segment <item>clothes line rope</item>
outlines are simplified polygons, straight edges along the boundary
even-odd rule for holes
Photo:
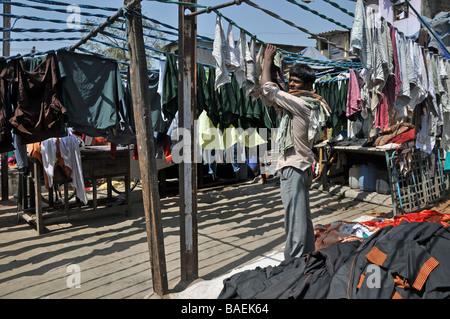
[[[249,0],[247,0],[245,3],[255,8],[260,10],[273,17],[284,22],[289,25],[300,30],[301,31],[310,35],[314,38],[317,39],[321,40],[328,44],[341,50],[349,54],[351,53],[343,47],[331,42],[327,39],[318,35],[313,33],[306,29],[297,25],[290,21],[285,19],[271,11],[261,7],[253,2]]]
[[[351,30],[351,28],[329,17],[323,14],[318,12],[319,11],[314,10],[309,7],[305,5],[301,4],[294,0],[285,0],[288,2],[296,5],[304,10],[305,10],[314,14],[322,18],[323,19],[327,20],[345,29],[350,30]]]
[[[61,6],[68,7],[66,6],[74,5],[73,3],[69,3],[60,1],[50,0],[29,0],[27,1],[38,3],[50,5]],[[101,7],[92,5],[80,4],[75,4],[79,7],[84,9],[93,10],[100,10],[113,12],[117,12],[117,8],[107,7]]]
[[[338,4],[330,0],[322,0],[345,13],[354,18],[354,13],[353,13],[342,7]]]

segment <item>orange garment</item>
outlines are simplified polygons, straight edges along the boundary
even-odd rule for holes
[[[315,242],[315,250],[325,248],[335,243],[340,242],[344,242],[357,240],[361,241],[364,239],[357,236],[347,233],[343,233],[339,231],[340,227],[345,223],[352,223],[350,222],[342,221],[333,225],[329,224],[325,225],[318,225],[314,226]]]
[[[382,228],[389,225],[395,226],[399,225],[402,221],[415,222],[422,222],[441,223],[445,227],[449,226],[450,218],[450,214],[446,214],[440,213],[434,210],[426,210],[416,213],[410,213],[402,215],[396,216],[392,219],[385,220],[380,222],[374,220],[362,222],[360,223],[368,226]]]
[[[37,142],[33,143],[27,144],[27,150],[30,157],[34,157],[35,158],[42,164],[41,144],[40,142]],[[56,154],[57,162],[55,166],[55,170],[59,163],[61,167],[66,176],[70,179],[72,172],[69,167],[65,166],[63,158],[61,157],[59,145],[60,145],[59,138],[57,138],[57,150]],[[48,178],[46,173],[45,170],[42,170],[44,179],[44,184],[47,189],[50,189]]]

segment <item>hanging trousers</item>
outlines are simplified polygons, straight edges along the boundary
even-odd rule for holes
[[[315,239],[313,226],[311,218],[309,198],[309,191],[312,181],[312,171],[309,169],[303,171],[292,167],[286,167],[281,170],[280,187],[281,197],[285,212],[285,223],[286,241],[284,253],[285,259],[292,257],[299,257],[302,255],[315,250]]]

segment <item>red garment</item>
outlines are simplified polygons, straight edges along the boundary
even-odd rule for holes
[[[375,122],[375,127],[379,127],[382,130],[386,130],[389,126],[389,120],[388,107],[387,103],[386,96],[383,92],[382,94],[382,99],[381,103],[377,106],[377,112]]]
[[[386,220],[380,222],[372,220],[371,221],[359,222],[362,224],[368,226],[374,227],[381,228],[391,225],[395,227],[404,221],[413,222],[422,222],[441,223],[445,227],[449,226],[450,218],[450,214],[446,214],[440,213],[434,210],[426,210],[416,213],[412,213],[396,216],[392,219]]]
[[[350,69],[349,89],[348,90],[347,95],[346,112],[346,116],[349,117],[355,113],[361,111],[362,107],[361,93],[361,89],[363,85],[363,80],[359,77],[359,73],[357,73],[352,69]]]
[[[394,97],[394,102],[396,100],[402,86],[402,83],[400,73],[400,68],[399,59],[397,53],[397,43],[395,39],[395,29],[391,24],[390,29],[390,34],[392,42],[393,50],[394,66],[395,84]]]
[[[407,131],[397,136],[396,136],[388,142],[391,143],[402,144],[403,142],[407,142],[415,139],[415,130],[413,129],[411,129]]]

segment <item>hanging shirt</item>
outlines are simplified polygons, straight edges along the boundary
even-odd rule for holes
[[[65,136],[64,124],[67,120],[67,111],[65,106],[61,103],[58,92],[59,87],[58,74],[58,67],[55,54],[50,52],[34,71],[27,71],[22,58],[10,60],[0,74],[0,77],[12,85],[11,101],[14,107],[14,114],[10,119],[10,123],[23,138],[21,139],[24,144],[41,141],[51,137]]]
[[[366,14],[363,0],[357,0],[355,11],[354,15],[355,15],[350,37],[350,52],[351,52],[359,56],[364,68],[369,69],[370,64],[371,60],[371,52],[368,44],[371,44],[370,39],[370,34],[368,26],[367,28]]]
[[[60,74],[62,85],[62,96],[64,104],[67,108],[69,117],[69,125],[79,132],[94,137],[105,136],[108,128],[114,127],[118,119],[117,114],[120,101],[124,98],[124,94],[118,67],[116,62],[90,55],[82,54],[66,51],[60,51],[58,55]]]
[[[0,153],[7,152],[14,150],[13,142],[13,138],[11,132],[12,127],[9,121],[12,115],[12,110],[10,102],[9,90],[9,86],[8,82],[0,78]],[[3,59],[0,63],[0,73],[6,67],[6,63]]]

